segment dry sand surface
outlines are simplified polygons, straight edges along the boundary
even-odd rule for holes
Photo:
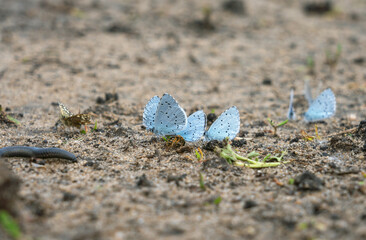
[[[366,2],[361,0],[335,0],[331,10],[324,13],[307,14],[303,7],[308,1],[272,0],[245,1],[243,12],[223,8],[224,1],[121,0],[27,0],[0,0],[0,103],[7,114],[19,120],[21,125],[0,123],[0,147],[19,145],[62,148],[77,155],[78,163],[55,159],[2,158],[0,169],[0,207],[12,214],[19,223],[23,239],[301,239],[366,239],[365,130],[363,126],[357,133],[327,136],[356,127],[366,116]],[[240,111],[241,126],[235,148],[241,156],[257,150],[262,157],[270,153],[289,152],[283,159],[290,162],[273,168],[253,169],[231,165],[206,148],[202,142],[188,143],[183,147],[171,147],[141,126],[143,109],[149,98],[167,92],[172,94],[188,114],[200,109],[218,114],[234,104]],[[304,123],[302,115],[309,106],[303,95],[305,79],[310,81],[314,97],[329,86],[334,91],[337,101],[337,111],[334,117],[315,124]],[[74,112],[91,113],[99,129],[82,134],[78,130],[56,126],[59,116],[58,102],[62,102]],[[298,119],[278,129],[278,136],[274,136],[266,118],[270,118],[277,122],[286,120],[290,88],[295,90],[294,104]],[[342,48],[340,57],[333,63],[326,64],[326,51],[335,54],[338,45]],[[118,99],[97,102],[98,97],[104,99],[105,93],[118,94]],[[197,148],[203,149],[204,159],[198,162],[194,153]],[[315,125],[320,139],[306,140],[301,131],[315,137]],[[11,239],[1,227],[0,239]],[[200,172],[205,185],[205,191],[199,186]],[[219,196],[223,200],[218,204],[213,203]]]

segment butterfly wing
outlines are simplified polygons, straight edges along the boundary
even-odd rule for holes
[[[64,118],[68,118],[74,115],[75,114],[72,114],[66,106],[59,102],[58,104],[60,109],[61,117]]]
[[[239,113],[238,109],[234,106],[222,113],[205,134],[205,140],[207,141],[216,140],[220,140],[218,141],[224,140],[227,136],[230,140],[234,138],[236,138],[235,137],[239,131],[240,127],[240,120]]]
[[[336,101],[335,96],[331,89],[328,88],[321,93],[311,104],[309,108],[305,114],[305,121],[310,122],[312,122],[322,120],[330,117],[334,115],[336,110]]]
[[[154,125],[155,117],[160,100],[161,99],[157,96],[155,96],[149,100],[144,109],[143,118],[143,124],[147,129],[151,131],[154,127]]]
[[[185,129],[176,134],[182,137],[183,137],[185,141],[190,142],[194,142],[200,139],[203,135],[205,131],[206,123],[206,116],[204,112],[202,111],[197,111],[189,116],[187,119],[187,125]]]
[[[65,119],[63,120],[65,120],[67,124],[65,125],[69,126],[72,126],[80,128],[83,125],[91,124],[91,116],[88,114],[74,114],[76,115],[72,115],[72,116]]]
[[[289,120],[296,120],[296,116],[293,106],[293,95],[294,97],[293,89],[291,89],[290,98],[289,110],[288,111],[288,116],[287,116]]]
[[[162,97],[158,105],[155,117],[154,124],[153,132],[157,135],[161,136],[168,135],[175,135],[186,127],[187,123],[187,117],[185,112],[179,105],[175,99],[170,95],[166,93]]]

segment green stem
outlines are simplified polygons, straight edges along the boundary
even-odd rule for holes
[[[271,154],[266,155],[264,159],[261,161],[257,158],[254,160],[247,157],[244,157],[238,154],[234,151],[229,143],[228,142],[225,148],[221,148],[217,147],[215,148],[215,152],[221,157],[227,160],[229,164],[234,164],[237,166],[243,166],[251,168],[257,168],[274,167],[278,166],[283,163],[287,163],[286,162],[282,162],[283,157],[287,154],[286,151],[283,151],[280,156],[271,156]],[[248,156],[253,157],[260,155],[256,152],[252,152],[248,154]],[[269,162],[271,163],[266,162],[266,160],[275,160],[278,162]]]

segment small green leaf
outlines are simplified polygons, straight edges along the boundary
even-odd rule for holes
[[[80,130],[81,135],[82,134],[86,134],[86,132],[83,128],[83,130]]]
[[[195,149],[195,154],[198,161],[202,160],[201,159],[201,156],[199,152],[196,150]]]
[[[286,120],[278,124],[277,127],[279,127],[285,125],[288,121],[288,119],[286,119]]]
[[[5,116],[11,121],[17,125],[20,125],[20,122],[16,119],[8,115]]]
[[[17,223],[9,213],[3,210],[0,210],[0,224],[7,234],[14,239],[19,239],[21,236],[21,232],[18,224]]]
[[[222,200],[221,196],[218,196],[215,200],[214,198],[213,204],[217,206],[219,206],[219,204],[220,204]]]
[[[260,154],[254,151],[250,152],[247,156],[249,158],[258,157]]]
[[[93,131],[97,131],[97,121],[96,119],[95,124],[93,130]]]
[[[271,155],[272,154],[268,154],[264,157],[263,162],[266,162],[269,158],[270,160]]]
[[[293,185],[295,181],[293,178],[291,178],[288,180],[288,184]]]
[[[213,109],[212,108],[211,113],[215,113],[215,109]]]

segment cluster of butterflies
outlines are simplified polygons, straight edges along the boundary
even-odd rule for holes
[[[304,120],[307,122],[314,122],[326,119],[331,117],[335,114],[336,110],[336,101],[335,96],[331,89],[329,88],[320,93],[318,97],[314,100],[312,97],[310,88],[306,83],[305,88],[305,97],[309,103],[309,107],[304,116]],[[291,89],[290,97],[290,101],[288,113],[288,120],[296,120],[296,115],[293,106],[293,90]]]
[[[161,98],[155,96],[149,100],[144,110],[143,117],[143,125],[150,131],[159,136],[164,136],[168,135],[177,136],[181,136],[186,142],[194,142],[200,140],[202,137],[204,141],[218,140],[220,141],[226,138],[233,139],[238,134],[240,127],[240,118],[238,109],[234,106],[228,109],[219,116],[212,124],[210,128],[206,131],[206,115],[202,110],[195,112],[188,117],[182,107],[180,107],[177,101],[169,94],[165,93]]]
[[[143,117],[143,123],[146,128],[159,136],[164,136],[168,135],[175,136],[181,136],[186,142],[195,142],[202,138],[206,141],[217,140],[221,141],[228,137],[231,141],[238,134],[240,127],[240,119],[238,109],[234,106],[228,109],[220,115],[206,132],[206,115],[202,110],[195,112],[188,117],[183,109],[171,95],[165,93],[161,98],[155,96],[149,100],[144,110]],[[312,99],[311,91],[309,86],[305,84],[305,96],[310,106],[303,117],[306,122],[313,122],[323,120],[333,116],[336,111],[336,101],[334,93],[329,88],[323,91],[316,99]],[[88,114],[73,114],[61,103],[58,104],[61,112],[60,120],[66,126],[80,128],[82,125],[91,124],[91,116]],[[293,106],[294,93],[291,89],[289,109],[287,118],[290,120],[296,120],[296,115]]]

